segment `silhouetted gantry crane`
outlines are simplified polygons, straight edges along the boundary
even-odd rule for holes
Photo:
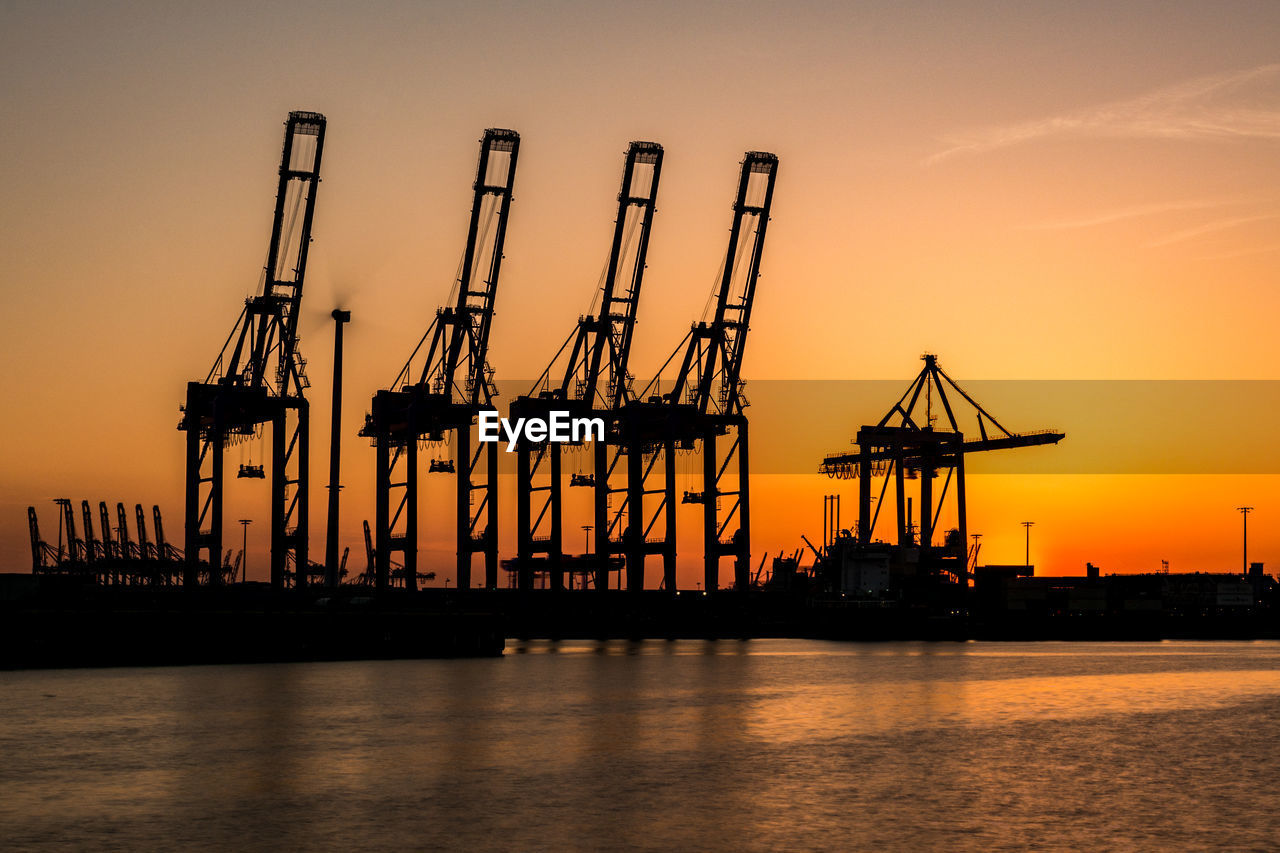
[[[486,446],[472,442],[471,428],[481,410],[492,410],[496,388],[486,358],[519,146],[519,135],[512,130],[486,129],[481,142],[467,239],[453,306],[441,308],[390,388],[376,393],[361,435],[371,439],[376,448],[375,585],[382,592],[392,583],[392,553],[400,553],[403,568],[396,573],[405,589],[417,590],[418,488],[418,449],[420,441],[440,442],[451,434],[457,457],[449,464],[432,464],[432,470],[456,473],[457,584],[461,588],[470,588],[472,555],[482,551],[485,562],[485,588],[496,589],[498,570],[497,545],[498,510],[497,483],[498,443],[487,443],[487,462],[483,474],[478,471]],[[415,372],[414,361],[425,346],[425,363]],[[475,492],[482,493],[478,507],[471,509]]]
[[[510,418],[547,418],[550,410],[567,411],[571,418],[597,416],[606,422],[606,432],[616,443],[618,414],[632,398],[632,378],[627,369],[661,172],[663,148],[655,142],[632,141],[626,153],[611,246],[600,289],[598,312],[579,318],[576,328],[528,394],[514,399],[510,407]],[[518,574],[518,587],[527,590],[533,587],[534,573],[541,565],[550,573],[551,589],[562,589],[566,564],[563,533],[564,505],[563,501],[562,446],[559,442],[531,442],[523,438],[517,446],[517,559],[512,563]],[[574,563],[571,568],[592,570],[596,589],[606,589],[611,556],[608,522],[611,468],[608,464],[609,440],[592,443],[592,474],[575,473],[570,484],[594,489],[593,527],[596,532],[595,555],[584,555],[585,564]],[[563,369],[552,386],[551,376],[563,359]]]
[[[857,451],[827,455],[818,470],[835,478],[859,479],[857,544],[871,546],[872,537],[890,478],[895,484],[898,546],[920,545],[919,564],[928,570],[950,575],[952,580],[963,583],[967,575],[968,536],[965,473],[965,455],[970,453],[1055,444],[1066,436],[1055,430],[1011,433],[938,366],[936,356],[924,354],[925,365],[899,400],[877,424],[860,427],[856,439]],[[953,478],[955,482],[956,531],[938,548],[934,548],[935,530]],[[948,387],[974,410],[979,438],[966,440],[947,392]],[[920,515],[918,544],[906,494],[906,479],[918,479]],[[945,414],[949,429],[935,430],[934,396]],[[874,514],[871,509],[873,477],[885,476]],[[935,503],[933,481],[944,468],[947,474]]]
[[[276,590],[285,587],[290,560],[298,569],[294,574],[297,587],[306,586],[308,559],[308,410],[305,362],[298,352],[297,328],[316,200],[326,124],[325,116],[312,112],[291,112],[287,120],[270,241],[260,294],[246,300],[245,307],[205,381],[188,383],[187,399],[179,429],[187,431],[184,583],[190,587],[199,584],[202,560],[207,567],[220,566],[223,537],[223,456],[226,443],[254,435],[262,424],[271,424],[271,583]],[[221,571],[208,571],[209,583],[218,584],[223,580]]]
[[[696,323],[662,368],[679,363],[672,388],[661,394],[660,374],[622,410],[620,447],[610,471],[624,452],[627,458],[627,495],[610,520],[607,531],[613,548],[613,537],[620,534],[629,591],[644,589],[644,562],[649,553],[663,556],[663,588],[672,593],[676,588],[676,451],[702,446],[701,491],[685,493],[684,502],[704,505],[704,588],[711,593],[718,589],[720,560],[726,555],[735,558],[735,587],[746,590],[750,580],[750,519],[747,403],[740,374],[779,160],[771,153],[747,152],[742,162],[726,256],[716,288],[713,319]],[[651,517],[647,517],[646,496],[655,494],[663,496]],[[663,461],[661,486],[650,485],[659,461]],[[650,536],[660,517],[664,522],[660,537]],[[722,456],[718,440],[733,435]]]

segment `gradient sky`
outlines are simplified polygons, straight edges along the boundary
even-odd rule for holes
[[[182,435],[175,429],[186,380],[203,378],[259,274],[266,247],[283,118],[290,109],[321,110],[330,120],[301,331],[313,387],[315,483],[324,483],[332,307],[349,306],[344,533],[363,569],[358,522],[371,513],[373,452],[355,435],[373,390],[390,382],[450,287],[464,238],[477,139],[486,125],[519,129],[522,147],[490,355],[499,380],[536,375],[589,304],[607,249],[622,155],[629,139],[661,141],[667,152],[632,364],[647,379],[701,311],[724,250],[734,178],[744,149],[771,150],[782,159],[745,372],[749,379],[892,379],[907,383],[929,350],[956,379],[1279,379],[1272,334],[1280,308],[1280,5],[1273,3],[600,3],[98,4],[0,2],[0,278],[7,318],[0,386],[8,415],[0,421],[0,567],[26,569],[25,506],[38,505],[48,539],[57,533],[51,497],[162,504],[171,540],[180,541]],[[991,562],[1021,561],[1023,518],[1036,518],[1032,556],[1042,572],[1081,574],[1087,559],[1109,571],[1233,569],[1239,565],[1239,504],[1254,504],[1251,557],[1280,565],[1280,476],[990,476],[972,478],[970,522]],[[764,476],[753,486],[756,559],[819,535],[825,477]],[[266,519],[266,486],[233,484],[227,516]],[[265,575],[265,522],[251,533],[251,575]],[[448,523],[422,542],[428,563],[449,552]],[[692,582],[700,556],[691,544],[682,551],[682,582]],[[313,548],[323,544],[323,489],[316,488]],[[1181,414],[1164,410],[1151,413],[1153,431]]]

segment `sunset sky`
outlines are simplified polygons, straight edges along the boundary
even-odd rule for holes
[[[781,163],[744,373],[748,380],[890,380],[904,389],[928,351],[963,385],[990,380],[1280,380],[1274,345],[1280,293],[1280,4],[1261,2],[636,4],[564,3],[89,4],[0,2],[0,279],[8,319],[0,378],[0,571],[29,567],[25,506],[38,506],[46,540],[57,536],[53,497],[162,505],[171,541],[181,544],[183,436],[176,429],[186,381],[203,378],[258,278],[267,246],[283,122],[289,109],[319,110],[329,122],[300,334],[313,388],[313,557],[322,555],[333,307],[354,312],[347,334],[343,533],[356,572],[365,564],[359,522],[372,514],[373,451],[356,435],[372,392],[391,381],[450,289],[464,241],[478,138],[485,127],[513,127],[523,136],[490,356],[499,382],[536,377],[589,304],[607,252],[623,152],[633,138],[663,143],[666,153],[631,369],[647,381],[702,310],[724,252],[735,178],[745,149],[774,151]],[[991,473],[970,478],[970,531],[982,533],[984,562],[1021,562],[1024,520],[1035,519],[1031,554],[1039,573],[1080,574],[1089,560],[1109,571],[1238,569],[1241,504],[1252,505],[1250,557],[1280,569],[1280,465],[1255,469],[1184,466],[1183,473]],[[839,491],[853,525],[853,485],[799,472],[759,475],[754,485],[754,560],[821,536],[821,495]],[[1124,421],[1125,437],[1189,429],[1185,447],[1266,443],[1280,404],[1253,409],[1243,431],[1234,411],[1178,396]],[[1018,454],[1065,454],[1072,440],[1099,447],[1114,426],[1050,400],[1043,413],[1019,407],[1010,429],[1066,428],[1067,442]],[[267,486],[231,482],[227,518],[256,518],[250,533],[250,577],[266,577]],[[860,421],[811,423],[797,414],[793,428],[821,452],[845,450]],[[451,567],[451,525],[424,525],[424,562]],[[681,551],[681,582],[691,587],[700,570],[695,537]],[[858,411],[882,413],[897,396],[856,402]],[[750,414],[777,423],[764,394]],[[514,550],[510,524],[502,532],[504,557]]]

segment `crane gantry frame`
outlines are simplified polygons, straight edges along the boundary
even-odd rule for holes
[[[632,141],[626,153],[610,251],[601,287],[598,313],[580,317],[576,328],[530,391],[511,402],[510,417],[546,417],[549,410],[566,410],[572,417],[601,415],[606,422],[606,432],[616,448],[618,414],[634,398],[628,365],[662,167],[663,147],[655,142]],[[517,587],[532,590],[536,565],[546,565],[553,590],[563,589],[566,560],[563,535],[564,508],[561,443],[520,441],[517,450]],[[607,517],[610,494],[626,489],[610,487],[609,440],[592,443],[592,475],[575,475],[571,484],[593,488],[593,526],[596,532],[594,557],[586,554],[597,590],[606,588],[610,561],[620,549],[611,546]],[[565,351],[569,352],[557,384],[550,386],[551,373]],[[546,496],[538,508],[537,495]]]
[[[1007,429],[939,367],[935,354],[925,353],[924,366],[901,397],[877,424],[860,427],[856,437],[857,451],[826,455],[818,471],[842,479],[859,479],[857,545],[870,546],[885,492],[891,477],[895,485],[897,540],[898,546],[920,545],[920,565],[949,572],[957,583],[967,583],[969,556],[965,457],[968,453],[1057,444],[1066,434],[1051,429],[1016,434]],[[958,540],[936,552],[934,542],[937,524],[953,479],[955,488]],[[966,439],[947,392],[948,387],[974,410],[979,439]],[[918,544],[907,511],[906,483],[907,478],[919,480],[920,519]],[[934,396],[945,413],[949,429],[935,430]],[[882,475],[886,477],[873,515],[871,508],[873,478]],[[935,502],[932,482],[940,470],[947,471],[942,490]]]
[[[418,490],[419,483],[418,442],[443,440],[447,433],[454,438],[456,487],[457,586],[470,589],[472,555],[484,553],[486,589],[498,587],[497,529],[498,525],[497,443],[473,446],[471,427],[481,409],[491,409],[497,391],[487,359],[490,330],[499,278],[520,140],[515,130],[485,129],[481,142],[466,246],[456,286],[456,304],[438,309],[433,321],[389,389],[376,392],[361,435],[370,438],[376,447],[375,586],[380,593],[392,586],[392,552],[399,552],[403,568],[396,572],[405,590],[417,590]],[[422,370],[414,373],[414,359],[427,346]],[[480,506],[472,513],[473,493],[481,492]],[[488,455],[482,475],[479,470],[483,455]]]
[[[224,448],[228,442],[251,438],[263,424],[271,424],[271,585],[278,590],[286,587],[291,560],[295,585],[305,588],[308,578],[308,462],[309,434],[305,363],[299,352],[297,331],[327,122],[323,114],[294,110],[287,119],[269,247],[260,294],[250,297],[205,381],[189,383],[179,429],[187,432],[185,495],[185,586],[222,583]]]

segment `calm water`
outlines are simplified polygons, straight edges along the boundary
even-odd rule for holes
[[[516,645],[500,660],[387,662],[0,673],[0,848],[334,849],[439,848],[467,850],[1234,849],[1280,849],[1280,643],[850,645],[802,641],[538,644]]]

